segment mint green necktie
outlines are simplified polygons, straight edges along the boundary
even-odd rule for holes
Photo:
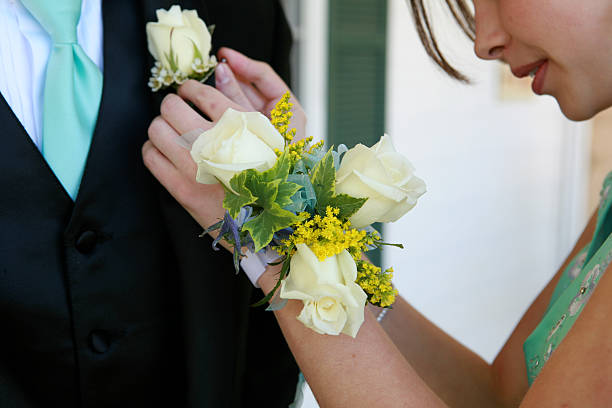
[[[101,71],[77,43],[77,25],[80,18],[81,0],[22,0],[23,4],[50,35],[53,42],[52,50],[47,65],[44,92],[42,146],[42,153],[45,159],[69,195],[75,200],[78,192],[97,118],[101,97],[103,80]]]

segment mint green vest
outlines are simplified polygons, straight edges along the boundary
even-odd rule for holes
[[[556,348],[565,337],[580,314],[612,259],[612,213],[608,216],[612,202],[612,172],[607,175],[602,188],[596,228],[592,241],[587,245],[573,258],[564,271],[554,291],[544,317],[536,328],[527,339],[523,346],[529,384],[531,385]]]

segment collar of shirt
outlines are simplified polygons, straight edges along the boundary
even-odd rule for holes
[[[19,0],[0,0],[0,91],[36,146],[41,149],[43,94],[46,66],[51,50],[52,42],[48,34],[22,4]],[[77,39],[84,51],[102,71],[103,67],[103,32],[101,0],[83,0],[80,19],[77,28]]]

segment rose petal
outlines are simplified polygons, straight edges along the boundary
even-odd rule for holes
[[[147,23],[146,27],[148,47],[149,51],[153,57],[163,65],[167,69],[171,69],[165,56],[169,52],[170,44],[170,27],[157,23]]]
[[[230,164],[218,163],[208,160],[201,160],[197,162],[198,166],[197,176],[195,180],[203,184],[215,184],[220,181],[229,189],[233,191],[230,186],[230,179],[236,174],[248,169],[265,166],[265,162],[238,163]]]
[[[179,27],[184,25],[183,19],[180,6],[174,5],[168,10],[160,9],[156,10],[157,19],[159,23],[173,27]]]
[[[194,60],[194,45],[199,48],[201,48],[200,39],[196,32],[190,28],[186,27],[175,27],[172,33],[172,48],[175,56],[178,61],[178,67],[180,71],[190,75],[193,71],[192,64]]]
[[[346,312],[342,306],[336,304],[337,315],[335,320],[330,319],[326,319],[321,316],[320,311],[320,307],[315,307],[312,314],[312,320],[313,326],[320,330],[322,332],[329,335],[336,335],[340,334],[343,330],[346,324],[348,316]]]
[[[210,53],[211,47],[211,37],[210,33],[203,20],[199,18],[196,10],[184,10],[183,13],[183,18],[187,26],[193,30],[197,34],[198,38],[198,48],[203,58],[207,58]]]
[[[257,135],[269,146],[273,149],[278,149],[282,151],[284,148],[284,139],[277,130],[271,123],[269,119],[259,112],[245,112],[243,114],[250,130]]]
[[[347,151],[344,155],[337,173],[337,183],[341,183],[343,179],[349,175],[354,168],[360,168],[365,163],[375,160],[375,155],[370,149],[362,144],[358,144]]]

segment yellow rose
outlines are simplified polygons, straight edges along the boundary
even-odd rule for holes
[[[304,306],[298,318],[304,325],[321,334],[337,335],[342,333],[355,337],[364,320],[364,312],[367,296],[360,286],[355,283],[357,275],[356,263],[346,250],[321,262],[306,244],[297,244],[297,251],[291,258],[289,275],[281,284],[280,295],[281,299],[295,299],[303,301]]]
[[[415,206],[419,197],[426,192],[425,183],[419,178],[414,175],[414,167],[404,156],[396,151],[389,136],[385,135],[371,148],[359,144],[345,153],[337,173],[336,191],[355,197],[368,199],[364,205],[350,219],[352,226],[356,228],[363,228],[375,222],[394,222]]]
[[[180,6],[174,5],[168,10],[160,9],[156,11],[158,22],[147,23],[146,28],[149,51],[153,56],[167,71],[174,72],[170,59],[172,54],[179,70],[188,76],[194,72],[192,65],[195,61],[197,52],[203,57],[204,63],[208,62],[209,55],[211,48],[211,36],[206,25],[198,16],[197,11],[193,10],[181,10]]]
[[[263,171],[270,169],[276,162],[277,158],[274,149],[284,150],[284,139],[265,116],[257,112],[239,112],[229,108],[214,127],[201,134],[192,145],[191,156],[198,166],[197,181],[206,184],[214,184],[220,181],[228,188],[230,188],[229,181],[234,175],[248,169]]]

